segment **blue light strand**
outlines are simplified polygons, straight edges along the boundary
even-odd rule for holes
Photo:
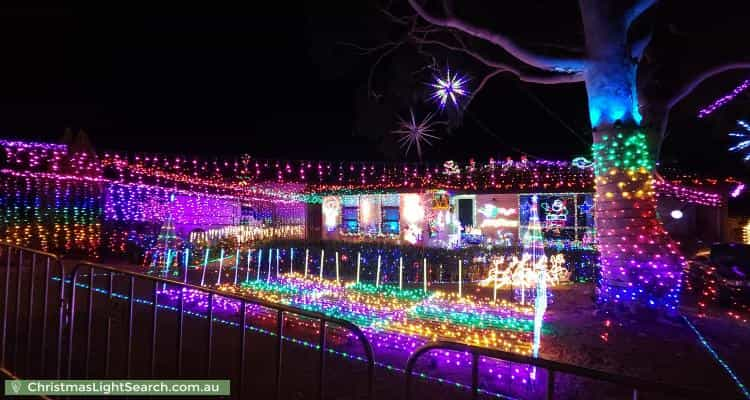
[[[683,318],[688,326],[691,328],[698,338],[700,342],[713,357],[722,368],[728,373],[730,377],[735,383],[746,399],[750,399],[750,392],[747,387],[739,378],[734,371],[718,354],[694,325],[690,321],[687,317],[683,315]]]
[[[424,373],[413,372],[413,376],[426,380],[451,385],[463,390],[471,390],[471,386],[448,379],[430,376]],[[329,348],[325,349],[331,354],[356,361],[367,362],[365,357],[355,355]],[[282,339],[289,342],[309,348],[319,350],[321,346],[299,339],[282,335]],[[510,400],[521,400],[517,398],[479,388],[479,393],[485,394],[496,398]],[[380,368],[405,374],[405,369],[381,362],[374,361],[374,365]],[[262,328],[255,327],[251,325],[245,325],[245,329],[258,333],[276,337],[276,333]],[[240,327],[239,323],[214,317],[212,321],[235,327]],[[188,310],[183,310],[184,314],[203,319],[208,319],[207,315]],[[161,304],[157,304],[157,308],[175,312],[179,312],[179,308]],[[129,296],[116,292],[112,292],[111,297],[124,300],[128,300]],[[134,298],[135,303],[147,305],[153,305],[153,302],[145,299]],[[93,291],[101,294],[110,295],[108,291],[100,288],[93,288]],[[88,285],[80,282],[75,285],[80,288],[89,289]],[[50,277],[54,281],[60,282],[60,277]],[[65,283],[70,284],[70,280],[66,278]]]

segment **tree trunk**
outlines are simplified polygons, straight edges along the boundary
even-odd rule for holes
[[[596,198],[595,219],[601,259],[600,301],[605,304],[622,304],[636,310],[643,306],[671,313],[676,311],[679,302],[682,262],[677,249],[666,233],[656,213],[656,200],[653,187],[655,161],[654,156],[659,138],[657,132],[642,125],[636,86],[637,65],[631,57],[627,43],[627,24],[623,16],[633,0],[580,0],[588,60],[584,76],[588,95],[590,115],[594,138],[593,151],[596,181]]]
[[[612,127],[595,131],[593,148],[596,182],[596,225],[601,261],[600,301],[604,303],[623,304],[631,306],[645,306],[671,312],[676,311],[679,302],[682,262],[676,247],[669,237],[657,215],[653,183],[653,146],[646,133],[638,127],[631,126],[619,128]]]

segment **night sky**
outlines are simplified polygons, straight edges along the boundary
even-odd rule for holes
[[[310,2],[291,5],[284,2],[244,9],[154,9],[0,9],[0,27],[3,43],[0,91],[0,137],[57,141],[67,128],[86,131],[97,149],[216,155],[250,154],[259,157],[347,160],[404,160],[394,141],[395,115],[408,115],[408,104],[420,111],[435,109],[420,96],[431,73],[413,74],[419,65],[413,48],[405,47],[384,59],[374,76],[374,85],[388,95],[376,101],[367,96],[367,76],[377,55],[362,55],[347,42],[369,47],[398,36],[397,29],[377,11],[377,2]],[[564,159],[589,153],[590,130],[583,84],[547,87],[519,83],[510,76],[499,76],[485,88],[450,132],[438,132],[442,139],[426,150],[425,159],[437,161],[528,155]],[[740,2],[712,2],[712,9],[692,8],[668,0],[644,22],[655,27],[654,41],[646,56],[660,56],[660,76],[668,77],[686,69],[692,60],[715,61],[738,54],[747,54],[746,9]],[[706,83],[672,113],[671,136],[664,145],[664,162],[702,171],[745,175],[746,169],[735,155],[728,155],[725,135],[737,118],[750,117],[750,96],[744,95],[705,122],[695,119],[697,109],[750,76],[750,71],[725,74]],[[464,14],[475,12],[480,23],[496,25],[533,43],[550,37],[557,43],[583,42],[576,0],[530,2],[517,10],[505,5],[493,12],[478,12],[467,5]],[[455,55],[441,54],[440,62],[465,71],[474,82],[483,76],[482,69]]]

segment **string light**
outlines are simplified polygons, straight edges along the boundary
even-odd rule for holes
[[[593,151],[597,187],[602,189],[597,194],[597,226],[601,263],[600,302],[608,304],[627,303],[676,313],[681,287],[683,260],[678,254],[676,246],[669,238],[661,223],[656,217],[656,195],[654,187],[653,164],[645,133],[635,131],[627,134],[621,132],[613,135],[602,135],[599,142],[593,144]],[[668,187],[672,186],[668,183],[664,183]]]
[[[686,323],[696,335],[699,341],[715,360],[728,374],[737,387],[742,393],[745,398],[750,399],[750,391],[744,383],[740,379],[734,371],[718,354],[691,321],[684,315],[682,317]]]
[[[703,118],[711,114],[718,109],[724,105],[731,101],[737,96],[746,90],[750,85],[750,79],[743,81],[729,93],[715,100],[709,105],[699,110],[698,114],[698,118]]]
[[[414,146],[420,161],[422,157],[422,145],[432,145],[431,140],[440,138],[430,133],[433,131],[432,113],[425,116],[421,121],[417,122],[413,110],[410,110],[410,119],[405,120],[399,117],[399,124],[397,129],[392,132],[401,136],[398,140],[400,147],[405,148],[405,155],[407,155],[413,145]]]

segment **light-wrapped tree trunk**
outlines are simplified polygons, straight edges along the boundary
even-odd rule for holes
[[[636,84],[637,60],[632,58],[627,39],[628,21],[623,16],[631,2],[623,1],[580,0],[588,60],[584,74],[588,97],[594,143],[592,149],[594,158],[596,198],[595,218],[601,261],[600,301],[605,304],[625,304],[632,308],[648,307],[673,312],[678,308],[681,281],[682,261],[677,249],[665,231],[657,215],[654,188],[654,153],[657,134],[642,126]]]
[[[596,225],[601,261],[601,280],[599,286],[599,300],[605,304],[624,304],[631,308],[642,306],[673,312],[677,310],[681,282],[682,260],[677,249],[658,219],[654,189],[653,152],[646,135],[641,128],[634,127],[614,127],[595,131],[593,150],[596,181]]]

